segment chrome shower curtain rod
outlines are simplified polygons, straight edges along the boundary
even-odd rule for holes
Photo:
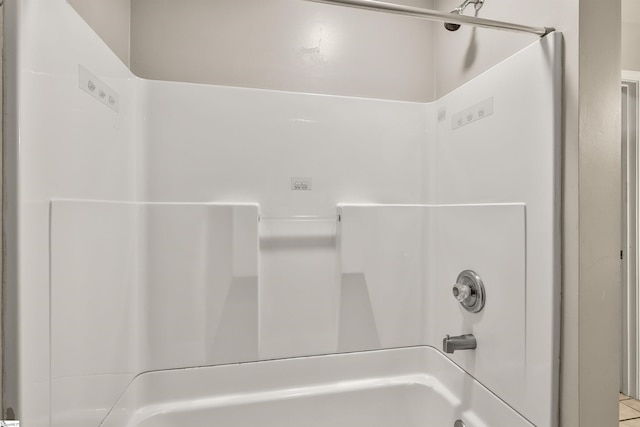
[[[461,24],[465,24],[478,27],[528,33],[535,34],[542,37],[554,31],[554,28],[546,27],[537,27],[492,20],[452,13],[448,13],[421,8],[401,5],[372,0],[305,0],[314,2],[345,6],[362,9],[376,11],[393,13],[401,15],[411,16],[429,20]]]

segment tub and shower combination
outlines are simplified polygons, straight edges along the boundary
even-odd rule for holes
[[[7,277],[19,285],[7,294],[20,325],[14,358],[21,362],[4,380],[16,387],[5,398],[25,426],[105,427],[224,426],[417,426],[496,427],[553,426],[557,424],[558,206],[560,35],[549,30],[506,24],[512,30],[536,32],[529,46],[436,101],[424,103],[149,80],[135,77],[65,0],[7,0],[7,69],[9,109],[7,123],[7,197],[16,207],[5,220],[17,226],[8,233]],[[440,13],[358,0],[341,2],[440,20]],[[460,14],[465,6],[483,2],[467,2],[451,17],[459,24],[499,25]]]
[[[177,425],[200,427],[215,425],[234,427],[253,426],[331,426],[344,427],[361,426],[384,427],[397,425],[406,427],[451,426],[458,420],[469,426],[533,426],[528,421],[435,349],[427,346],[420,347],[258,362],[252,363],[149,373],[142,376],[128,388],[102,425],[112,427],[161,427]],[[145,396],[142,400],[134,396]]]

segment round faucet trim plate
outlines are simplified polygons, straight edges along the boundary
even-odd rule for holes
[[[463,270],[458,276],[456,282],[452,290],[453,295],[466,310],[473,313],[478,313],[483,309],[486,301],[486,295],[484,286],[482,280],[478,274],[471,270]]]

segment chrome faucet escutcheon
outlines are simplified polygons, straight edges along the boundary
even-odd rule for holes
[[[486,292],[482,280],[478,274],[471,270],[463,270],[458,276],[452,290],[453,295],[464,309],[472,313],[477,313],[483,310],[486,299]]]
[[[457,336],[451,336],[447,334],[443,341],[443,351],[446,353],[453,353],[457,350],[465,350],[476,349],[477,345],[476,338],[472,334],[468,334]]]

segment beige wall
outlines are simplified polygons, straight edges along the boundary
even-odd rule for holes
[[[2,317],[0,314],[0,402],[4,402],[3,393],[3,373],[4,365],[2,357],[3,353],[2,348],[4,340],[2,336]],[[0,56],[4,62],[4,24],[4,7],[0,5]],[[0,118],[4,118],[3,109],[4,105],[3,88],[4,84],[3,73],[3,67],[0,67]],[[0,151],[2,153],[4,120],[0,119]],[[3,188],[3,179],[2,162],[0,162],[0,189]],[[3,209],[0,209],[0,233],[2,233],[2,215]],[[2,291],[0,291],[0,307],[2,307]],[[0,406],[0,417],[4,412],[4,407]],[[0,279],[2,276],[2,263],[0,263]],[[0,200],[2,200],[1,193],[0,194]]]
[[[640,71],[640,2],[637,0],[622,0],[622,69],[629,70]]]
[[[85,20],[104,41],[125,64],[129,65],[130,49],[130,42],[129,38],[130,30],[130,20],[131,0],[68,0],[68,2]]]
[[[420,101],[433,100],[433,24],[423,20],[296,0],[180,0],[134,0],[132,4],[131,65],[133,72],[144,78],[353,96]],[[431,6],[433,2],[415,0],[406,4]]]
[[[578,211],[579,239],[577,247],[567,249],[579,252],[579,283],[568,288],[567,298],[578,296],[578,329],[575,328],[575,319],[567,319],[572,323],[566,330],[571,339],[577,331],[579,363],[580,426],[614,425],[611,417],[617,416],[617,393],[619,386],[621,334],[621,263],[619,255],[621,247],[621,191],[620,86],[620,0],[582,0],[580,6],[579,108],[578,173],[579,198]],[[574,225],[575,217],[566,219],[565,225]]]
[[[372,13],[297,0],[180,0],[67,0],[126,64],[141,78],[260,88],[415,101],[430,101],[434,98],[433,24],[411,18]],[[395,3],[418,7],[432,8],[435,0],[394,0]]]

